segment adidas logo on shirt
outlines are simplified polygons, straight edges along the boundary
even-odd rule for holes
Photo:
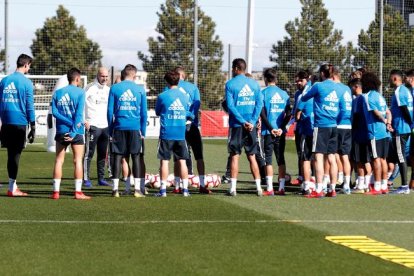
[[[337,91],[332,91],[324,100],[328,102],[338,102],[338,98],[336,92]]]
[[[119,101],[136,101],[136,96],[135,98],[131,90],[129,89],[123,93],[120,98]]]
[[[67,92],[66,94],[61,97],[58,101],[58,104],[61,105],[69,105],[70,101],[70,98]]]
[[[169,107],[168,109],[170,110],[177,111],[183,111],[185,110],[183,105],[179,99],[176,99]]]
[[[282,103],[284,102],[281,96],[277,93],[271,98],[270,103],[274,104],[275,103]]]
[[[241,97],[247,97],[254,96],[254,93],[248,85],[246,84],[239,93],[238,96]]]
[[[4,88],[3,93],[7,94],[8,93],[17,93],[17,90],[15,85],[14,82],[11,82],[8,86]]]

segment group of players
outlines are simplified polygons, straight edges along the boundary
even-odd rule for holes
[[[395,193],[406,194],[410,193],[407,177],[407,148],[413,125],[413,94],[403,81],[410,87],[414,86],[414,70],[408,71],[405,77],[400,70],[393,70],[390,74],[390,83],[395,89],[389,110],[383,96],[378,92],[381,84],[376,74],[362,70],[353,73],[347,85],[342,84],[339,71],[332,65],[324,64],[319,69],[317,78],[306,71],[299,71],[295,77],[297,89],[294,105],[291,109],[289,94],[277,86],[277,70],[268,68],[263,75],[267,87],[262,90],[257,82],[246,74],[246,62],[242,59],[234,59],[232,66],[233,78],[226,83],[224,108],[229,114],[228,165],[230,188],[227,195],[236,196],[239,158],[244,147],[259,196],[285,195],[286,169],[284,154],[287,128],[296,120],[295,138],[298,156],[299,176],[296,182],[301,184],[303,194],[309,198],[336,197],[336,183],[343,184],[342,193],[351,194],[351,172],[353,167],[357,173],[355,192],[373,195],[388,193],[389,178],[395,168],[399,168],[402,183]],[[88,187],[92,185],[89,174],[92,157],[97,147],[98,185],[110,185],[105,179],[105,167],[108,145],[110,145],[112,184],[112,196],[119,197],[119,178],[122,170],[126,181],[125,194],[132,194],[136,197],[145,197],[144,138],[146,134],[147,110],[146,91],[134,82],[138,68],[128,63],[122,71],[120,82],[108,87],[108,70],[100,67],[95,81],[84,90],[78,87],[81,83],[81,72],[76,68],[70,69],[67,74],[69,85],[55,91],[51,101],[52,113],[56,120],[56,156],[53,173],[53,190],[52,199],[59,199],[63,164],[67,147],[71,146],[73,153],[75,188],[75,199],[91,199],[82,192],[82,185]],[[193,151],[200,177],[200,193],[211,194],[210,190],[205,187],[204,178],[205,171],[201,138],[198,119],[200,104],[200,93],[195,85],[184,80],[186,76],[183,67],[178,67],[166,73],[164,77],[167,87],[157,98],[155,112],[160,118],[160,131],[157,156],[160,161],[161,186],[156,196],[165,197],[169,164],[172,155],[174,162],[175,188],[173,192],[189,196],[188,183],[188,171],[192,169],[189,151]],[[9,183],[8,196],[27,196],[17,186],[16,181],[20,156],[25,146],[27,126],[31,128],[27,137],[31,144],[35,136],[33,85],[24,75],[29,72],[32,58],[23,54],[18,57],[16,72],[4,78],[0,84],[1,144],[7,148]],[[273,152],[278,165],[278,192],[273,189]],[[131,192],[130,175],[134,176],[135,190]],[[262,190],[262,179],[266,181],[266,191]],[[132,162],[131,171],[128,165],[130,158]]]

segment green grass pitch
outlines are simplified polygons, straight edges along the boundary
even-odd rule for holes
[[[391,195],[372,197],[361,195],[340,195],[336,198],[306,199],[291,193],[284,197],[259,198],[254,195],[254,188],[245,157],[241,158],[240,193],[236,198],[225,197],[224,193],[228,186],[224,185],[214,190],[215,194],[210,196],[199,195],[195,190],[190,198],[168,194],[168,198],[155,198],[150,196],[140,199],[131,197],[111,198],[110,188],[94,187],[83,191],[94,198],[90,201],[77,201],[73,199],[73,188],[71,154],[67,155],[64,171],[61,200],[55,201],[48,199],[52,190],[51,179],[54,155],[45,151],[42,145],[30,145],[22,155],[18,180],[21,189],[30,193],[28,198],[9,198],[5,196],[7,188],[6,153],[4,149],[0,150],[0,183],[4,184],[0,191],[0,275],[157,275],[161,274],[178,275],[369,275],[402,274],[413,275],[413,270],[330,243],[323,238],[328,235],[366,235],[374,239],[414,251],[414,241],[412,231],[414,224],[414,196]],[[227,156],[225,140],[205,140],[204,147],[207,172],[223,175]],[[146,160],[148,171],[154,173],[159,169],[156,157],[156,140],[146,140]],[[288,171],[296,177],[296,159],[293,142],[288,140],[286,156]],[[96,175],[95,163],[91,175]]]

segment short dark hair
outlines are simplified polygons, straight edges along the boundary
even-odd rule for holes
[[[396,75],[402,78],[404,77],[404,73],[400,70],[398,69],[394,69],[390,71],[390,76]]]
[[[20,54],[18,58],[16,64],[17,62],[17,68],[19,68],[23,67],[28,64],[31,64],[33,60],[33,58],[25,54]]]
[[[77,76],[81,76],[81,71],[78,69],[74,67],[70,69],[67,74],[67,78],[69,83],[73,82],[76,78]]]
[[[414,77],[414,69],[411,69],[407,71],[406,70],[405,75],[408,77]]]
[[[125,80],[126,74],[125,69],[123,69],[122,71],[121,69],[120,76],[121,81]]]
[[[170,86],[174,86],[178,85],[180,78],[180,74],[174,70],[170,70],[172,71],[169,71],[165,74],[164,79]]]
[[[362,88],[364,93],[366,93],[372,90],[376,90],[378,91],[381,85],[381,81],[379,79],[377,75],[372,72],[366,72],[366,73],[362,75],[361,80]]]
[[[349,79],[348,86],[351,87],[355,85],[357,85],[362,86],[361,81],[361,79],[359,78],[354,78],[350,80]]]
[[[264,80],[269,83],[274,82],[278,81],[277,80],[277,71],[273,68],[269,68],[265,70],[263,74]]]
[[[301,70],[297,72],[295,76],[295,78],[302,79],[306,79],[308,80],[310,75],[309,72],[308,72],[305,70]]]
[[[324,64],[322,65],[321,65],[319,69],[319,73],[324,73],[322,74],[326,77],[324,78],[331,78],[333,76],[335,68],[334,67],[332,64]]]
[[[133,74],[134,75],[136,74],[137,70],[136,66],[135,66],[131,64],[127,64],[124,68],[123,70],[125,75],[125,77]]]
[[[241,71],[245,71],[247,66],[246,65],[246,61],[244,59],[240,58],[235,58],[237,59],[234,59],[232,63],[232,67],[233,69],[237,69]]]

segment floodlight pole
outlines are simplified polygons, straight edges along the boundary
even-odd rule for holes
[[[254,10],[255,0],[248,0],[248,5],[247,24],[246,45],[246,59],[247,67],[246,72],[251,73],[252,67],[252,60],[253,44],[253,40],[254,20]]]
[[[5,12],[4,23],[4,28],[5,26],[4,33],[4,43],[5,47],[4,52],[5,50],[4,70],[4,73],[7,74],[9,65],[8,62],[8,56],[9,52],[8,47],[8,0],[5,0],[5,7],[4,14]]]
[[[198,0],[195,0],[194,9],[194,70],[193,75],[194,73],[193,80],[195,85],[197,85],[198,81]]]
[[[232,47],[230,43],[228,46],[228,79],[229,81],[232,77],[232,59],[231,61],[232,55]]]
[[[383,89],[383,41],[384,35],[383,31],[384,27],[384,5],[383,0],[380,0],[380,40],[379,67],[379,75],[381,82],[380,91],[379,91],[382,95]]]

